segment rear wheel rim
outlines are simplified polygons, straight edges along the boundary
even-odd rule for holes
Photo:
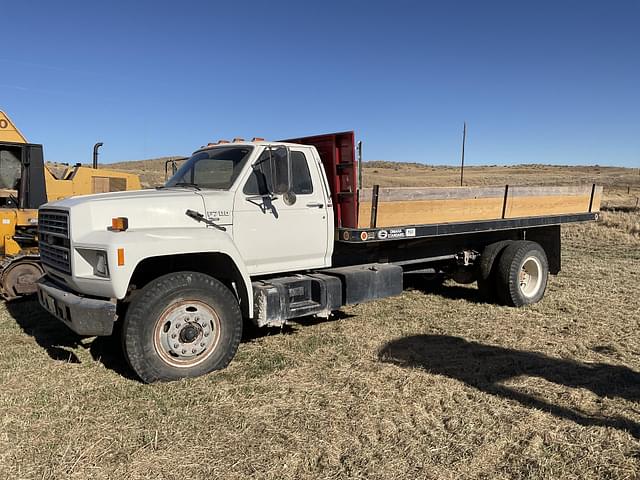
[[[527,298],[531,298],[536,296],[540,290],[543,281],[542,272],[543,270],[541,261],[536,256],[529,256],[523,261],[522,266],[518,275],[518,283],[521,293]]]
[[[155,323],[153,339],[154,347],[161,359],[169,365],[179,368],[188,368],[196,366],[208,359],[215,350],[220,340],[220,320],[215,310],[210,306],[198,300],[184,300],[170,305],[164,310]]]

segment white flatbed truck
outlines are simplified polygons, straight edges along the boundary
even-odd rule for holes
[[[44,205],[39,211],[39,236],[42,262],[47,273],[38,283],[39,304],[78,334],[90,336],[121,335],[124,354],[131,367],[144,382],[165,381],[204,374],[224,367],[232,360],[240,343],[244,320],[260,326],[281,326],[291,319],[307,315],[325,316],[343,307],[402,293],[406,273],[446,276],[465,283],[476,281],[486,298],[517,307],[536,302],[544,295],[548,275],[560,272],[560,224],[598,219],[601,187],[556,189],[507,187],[495,189],[386,189],[360,190],[361,163],[352,131],[276,142],[239,140],[211,144],[196,151],[164,186],[156,189],[74,197]]]

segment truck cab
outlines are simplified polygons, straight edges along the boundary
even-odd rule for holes
[[[236,142],[208,146],[195,152],[165,185],[152,190],[111,193],[71,198],[48,204],[41,209],[40,233],[44,244],[43,262],[49,275],[78,290],[92,295],[121,299],[127,294],[130,281],[142,261],[149,263],[154,256],[196,253],[223,253],[235,261],[246,278],[280,272],[320,268],[330,266],[334,241],[333,211],[325,174],[316,150],[311,146],[261,142],[244,143]],[[112,227],[113,219],[126,219],[126,229]],[[96,269],[92,262],[102,258],[105,254],[105,270]],[[186,211],[195,212],[203,217],[193,219]],[[65,249],[64,257],[50,252],[51,246],[56,253]],[[64,240],[58,225],[64,225]]]
[[[212,144],[196,151],[162,187],[143,191],[110,193],[70,198],[47,204],[40,209],[39,228],[42,261],[47,275],[39,284],[39,299],[46,308],[80,335],[107,335],[112,333],[114,321],[123,316],[131,301],[151,282],[161,277],[187,271],[193,274],[210,275],[233,301],[242,317],[254,318],[253,280],[284,272],[301,272],[330,267],[334,243],[334,211],[326,175],[316,148],[310,145],[257,141]],[[178,358],[174,363],[180,376],[186,374],[185,362]]]

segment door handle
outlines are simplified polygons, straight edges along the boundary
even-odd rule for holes
[[[306,206],[310,208],[324,208],[324,204],[323,203],[315,202],[310,202],[312,203],[307,203]]]

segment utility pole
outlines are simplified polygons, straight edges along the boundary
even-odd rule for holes
[[[463,186],[464,166],[465,153],[466,133],[466,121],[464,122],[463,131],[462,149],[461,162],[460,182],[460,186]]]

